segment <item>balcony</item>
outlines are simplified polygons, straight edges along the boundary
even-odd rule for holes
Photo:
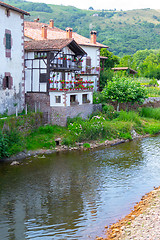
[[[50,91],[89,91],[93,90],[94,86],[94,82],[90,80],[86,81],[84,81],[80,79],[76,80],[77,79],[67,81],[63,80],[57,80],[55,79],[51,80],[51,78],[49,81],[50,85]]]
[[[100,71],[100,67],[95,67],[83,66],[82,68],[81,66],[81,70],[79,67],[80,71],[80,74],[83,75],[99,75]]]
[[[57,57],[52,60],[51,59],[50,69],[54,71],[77,71],[81,70],[80,59],[76,58],[72,55],[63,54],[63,55]]]

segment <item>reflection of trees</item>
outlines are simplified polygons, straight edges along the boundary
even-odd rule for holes
[[[127,176],[126,172],[139,167],[139,164],[143,163],[143,153],[139,142],[134,141],[128,143],[115,146],[110,148],[81,153],[77,152],[60,153],[48,156],[44,159],[40,159],[32,158],[32,162],[27,165],[10,167],[10,166],[2,167],[0,171],[0,206],[1,204],[0,216],[1,222],[6,224],[0,224],[0,230],[4,239],[10,239],[15,240],[20,239],[24,239],[24,234],[28,235],[34,233],[38,234],[47,231],[54,235],[54,233],[63,230],[76,232],[79,225],[79,221],[85,221],[87,216],[91,218],[95,217],[97,213],[97,202],[102,202],[101,190],[105,190],[105,197],[109,197],[106,192],[112,193],[112,189],[116,189],[118,181],[122,183]]]
[[[66,224],[62,227],[66,229],[77,229],[77,220],[83,218],[84,206],[83,199],[92,192],[92,198],[96,193],[96,189],[98,185],[99,178],[95,179],[92,175],[96,174],[96,166],[93,160],[88,157],[89,153],[77,155],[77,153],[67,153],[59,155],[47,156],[47,159],[34,159],[32,163],[23,166],[5,167],[9,169],[9,173],[0,177],[3,183],[0,189],[0,203],[4,210],[3,212],[0,212],[0,218],[7,222],[2,231],[7,233],[8,230],[12,236],[10,239],[19,239],[15,237],[25,232],[24,228],[30,228],[38,226],[52,226],[52,233],[54,232],[53,228],[58,229],[61,224]]]
[[[143,152],[141,148],[140,141],[141,140],[136,140],[138,141],[132,141],[127,143],[114,146],[108,149],[108,152],[104,154],[102,158],[105,163],[109,166],[111,166],[116,169],[118,169],[117,168],[122,170],[134,168],[135,166],[139,166],[143,161]]]

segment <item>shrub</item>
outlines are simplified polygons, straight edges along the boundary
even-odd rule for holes
[[[146,97],[146,92],[145,88],[140,86],[140,83],[138,83],[129,78],[123,77],[117,77],[113,78],[113,81],[109,81],[107,85],[103,90],[102,93],[103,97],[106,102],[109,101],[116,101],[117,103],[117,112],[119,109],[119,103],[136,103],[136,102],[140,104],[143,103],[143,102]]]
[[[80,122],[84,121],[82,118],[82,116],[81,118],[79,113],[76,117],[72,118],[68,117],[67,120],[67,125],[71,125],[69,124],[76,122],[80,123]]]
[[[83,146],[85,148],[90,148],[91,147],[89,143],[84,143]]]
[[[75,144],[75,140],[74,140],[73,136],[68,136],[64,138],[63,137],[62,144],[62,145],[71,146],[69,145],[74,145]]]
[[[111,120],[117,117],[119,114],[117,111],[115,111],[113,106],[108,104],[104,104],[106,105],[103,105],[102,109],[102,113],[105,114],[105,118]]]
[[[8,157],[9,156],[8,149],[8,139],[5,134],[4,136],[0,130],[0,159],[3,157]]]

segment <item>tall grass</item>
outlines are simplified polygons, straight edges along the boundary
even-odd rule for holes
[[[119,115],[116,120],[121,121],[129,122],[133,122],[139,125],[141,125],[141,121],[138,113],[137,113],[133,111],[125,112],[127,111],[120,111]]]
[[[147,118],[152,118],[158,120],[160,120],[160,108],[145,107],[144,107],[140,109],[140,116]]]

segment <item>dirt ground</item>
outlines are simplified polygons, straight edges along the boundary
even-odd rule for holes
[[[153,240],[160,240],[160,187],[159,187],[154,189],[154,190],[142,197],[141,201],[134,206],[134,210],[124,218],[120,220],[116,223],[111,226],[107,231],[107,237],[105,238],[97,238],[97,240],[131,240],[129,239],[135,240],[148,240],[146,239]]]

